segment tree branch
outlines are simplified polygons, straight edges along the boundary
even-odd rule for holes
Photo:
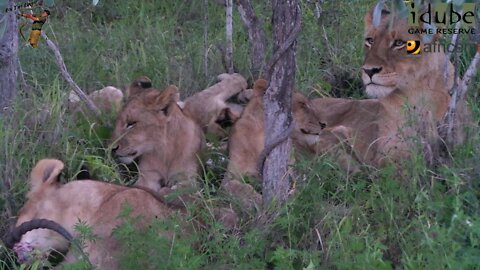
[[[444,120],[446,131],[444,130],[443,134],[447,135],[445,139],[448,145],[453,146],[455,141],[455,122],[458,121],[456,111],[457,113],[457,108],[458,102],[464,100],[467,91],[471,81],[473,77],[477,72],[478,67],[480,60],[480,44],[477,44],[477,51],[469,66],[462,79],[452,90],[453,94],[450,100],[447,112],[444,118]]]
[[[295,83],[296,57],[296,39],[300,30],[301,22],[300,6],[297,0],[273,0],[272,3],[273,14],[272,18],[273,34],[273,56],[269,62],[268,71],[266,76],[270,82],[268,87],[263,97],[265,119],[264,123],[265,131],[265,146],[257,165],[260,169],[263,165],[262,175],[263,181],[262,195],[264,205],[269,205],[273,200],[283,204],[288,199],[288,192],[290,185],[290,174],[288,168],[290,160],[291,143],[288,139],[293,126],[291,109],[292,103],[292,94]]]
[[[42,36],[46,41],[47,45],[51,50],[54,54],[56,62],[61,74],[65,81],[69,83],[73,90],[77,95],[85,104],[90,111],[100,120],[100,111],[85,93],[74,81],[68,71],[63,60],[63,58],[58,48],[54,42],[50,40],[44,32],[42,32]]]
[[[251,53],[250,52],[251,67],[251,71],[254,78],[259,78],[262,70],[265,65],[265,56],[266,40],[264,31],[262,21],[258,19],[249,0],[236,0],[236,4],[241,18],[244,25],[248,33]]]
[[[268,68],[266,76],[268,81],[269,80],[274,67],[277,62],[294,43],[296,40],[301,29],[301,22],[299,12],[300,14],[300,9],[298,6],[296,10],[297,13],[294,27],[288,35],[288,36],[284,43],[277,49],[268,63],[267,68]]]

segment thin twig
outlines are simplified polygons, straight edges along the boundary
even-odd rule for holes
[[[458,41],[459,34],[458,33],[461,26],[461,21],[460,21],[455,24],[455,31],[453,35],[452,34],[451,44],[455,45],[454,46],[454,48],[456,48]],[[448,49],[446,53],[447,59],[450,59],[451,55],[451,50],[449,53]],[[463,11],[460,11],[461,16],[463,15]]]
[[[455,51],[456,52],[458,41],[459,34],[458,33],[461,26],[461,22],[460,21],[455,24],[455,31],[453,35],[452,34],[451,45],[452,43],[454,49],[452,51],[448,51],[447,49],[446,55],[444,69],[444,83],[447,83],[448,81],[449,67],[450,67],[449,62],[450,64],[450,58],[453,51]],[[459,13],[463,14],[463,10]],[[453,93],[454,92],[449,93],[452,95]],[[453,87],[452,90],[450,91],[453,91]]]
[[[21,87],[25,92],[28,88],[29,91],[31,89],[28,85],[25,79],[24,72],[21,65],[20,59],[17,56],[17,62],[18,74],[20,82]]]
[[[100,111],[85,93],[75,82],[72,78],[67,69],[63,60],[63,58],[58,48],[54,42],[50,40],[44,32],[42,32],[42,36],[46,41],[47,45],[51,50],[54,54],[56,62],[60,70],[60,72],[65,81],[69,83],[73,90],[76,94],[85,104],[90,111],[100,120]]]
[[[275,148],[280,144],[289,138],[291,133],[292,133],[294,124],[290,122],[290,126],[284,131],[276,137],[274,138],[270,144],[265,146],[265,147],[260,154],[258,159],[257,162],[257,170],[260,175],[262,175],[265,161],[268,156],[273,150]]]
[[[474,75],[477,73],[478,65],[480,61],[480,53],[477,48],[477,51],[468,68],[464,75],[459,87],[458,91],[458,98],[463,99],[467,91],[471,81]],[[477,47],[480,47],[478,44]]]
[[[478,66],[480,59],[479,45],[477,43],[477,51],[462,79],[458,84],[459,85],[454,85],[452,97],[450,100],[447,112],[445,116],[446,128],[446,140],[447,144],[453,146],[455,140],[454,136],[454,131],[456,118],[456,114],[457,106],[458,102],[464,100],[467,91],[471,81],[473,77],[477,72]]]
[[[233,1],[231,0],[226,0],[226,55],[225,55],[227,66],[227,71],[230,75],[234,72],[233,63],[233,9]]]
[[[208,0],[204,0],[204,74],[205,78],[208,78],[208,55],[209,51],[208,38]]]

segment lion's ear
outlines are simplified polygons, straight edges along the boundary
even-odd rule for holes
[[[169,103],[174,102],[179,102],[180,100],[180,95],[177,86],[173,85],[169,85],[164,91],[165,95],[168,100]]]
[[[53,159],[44,159],[40,160],[32,170],[31,175],[31,185],[29,193],[33,193],[39,190],[40,188],[54,184],[58,182],[58,178],[60,174],[64,167],[64,163],[59,160]]]
[[[264,79],[259,79],[254,82],[253,91],[254,89],[254,95],[257,96],[262,96],[267,88],[268,88],[268,82]]]
[[[374,8],[371,9],[365,14],[364,19],[365,28],[367,28],[371,26],[372,24],[373,16],[373,12]]]
[[[175,85],[170,85],[158,95],[152,101],[156,109],[159,109],[165,113],[165,115],[169,115],[168,114],[172,105],[178,106],[177,103],[180,102],[180,97],[178,89]]]
[[[126,97],[127,99],[138,94],[142,92],[146,89],[148,89],[152,88],[152,82],[148,77],[144,76],[140,76],[131,83],[127,88],[126,93]]]

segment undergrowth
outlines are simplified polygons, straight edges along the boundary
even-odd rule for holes
[[[279,213],[265,224],[247,214],[241,215],[239,227],[229,232],[213,219],[211,209],[215,204],[236,205],[218,192],[219,180],[226,166],[225,153],[218,149],[209,153],[203,177],[204,199],[202,204],[191,206],[185,218],[189,232],[182,231],[178,217],[155,222],[141,232],[134,228],[135,220],[129,218],[113,235],[122,242],[127,250],[120,260],[123,269],[403,269],[477,269],[480,258],[480,212],[479,192],[480,167],[475,159],[479,154],[479,137],[474,129],[472,138],[464,145],[453,152],[451,163],[429,168],[418,157],[405,162],[406,173],[399,182],[392,167],[379,170],[367,168],[359,175],[349,176],[327,158],[305,159],[294,164],[299,176],[295,193]],[[216,75],[224,72],[220,48],[224,42],[224,8],[215,1],[208,1],[208,45],[203,42],[203,1],[125,1],[101,0],[96,8],[89,7],[87,1],[57,3],[44,30],[59,46],[68,69],[77,83],[88,92],[110,85],[122,87],[139,75],[148,75],[158,89],[172,83],[178,85],[182,99],[214,83]],[[49,157],[61,159],[66,165],[65,180],[74,180],[84,166],[98,179],[130,185],[135,176],[112,159],[109,146],[111,127],[66,113],[66,102],[70,89],[60,78],[51,53],[41,40],[38,50],[21,45],[19,52],[20,60],[28,86],[13,104],[14,112],[9,118],[0,118],[0,210],[0,236],[7,232],[25,199],[30,170],[38,160]],[[302,1],[303,28],[298,43],[296,87],[310,96],[346,96],[359,98],[363,96],[359,71],[363,55],[363,15],[375,0],[327,1],[323,5],[320,19],[316,18],[312,1]],[[234,17],[234,57],[236,71],[250,77],[247,36],[237,13]],[[0,244],[0,269],[26,269],[15,264],[15,257]],[[479,80],[475,80],[471,92],[471,109],[478,121],[480,112],[477,105]],[[267,3],[255,3],[255,8],[266,26],[270,21],[270,10]],[[473,53],[469,51],[462,55],[460,69],[464,70]],[[81,261],[66,269],[86,269],[86,263]],[[205,49],[208,53],[208,70],[203,70]],[[173,238],[161,237],[163,231],[173,231]],[[113,123],[114,116],[105,116],[106,122]],[[38,264],[29,269],[40,269]]]

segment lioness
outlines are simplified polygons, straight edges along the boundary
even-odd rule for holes
[[[199,156],[205,144],[203,132],[197,123],[182,111],[178,104],[179,96],[177,86],[171,85],[162,91],[152,88],[142,86],[141,80],[135,80],[128,91],[129,95],[126,103],[119,114],[112,137],[113,143],[112,148],[119,160],[127,164],[131,163],[138,158],[139,178],[135,185],[149,188],[159,193],[162,188],[197,187],[196,178],[199,167]]]
[[[81,221],[91,226],[93,233],[97,238],[93,241],[86,241],[84,250],[88,256],[90,261],[96,269],[118,269],[117,259],[121,252],[122,248],[112,235],[112,230],[123,222],[118,215],[124,206],[133,209],[131,216],[140,221],[138,225],[143,226],[149,223],[154,219],[164,219],[174,211],[161,201],[152,193],[144,189],[122,186],[109,183],[91,180],[73,181],[63,185],[59,181],[59,176],[65,165],[61,161],[53,159],[45,159],[38,162],[31,172],[30,189],[27,195],[27,201],[17,215],[16,226],[34,219],[46,219],[51,220],[61,225],[72,235],[78,235],[74,228],[77,223]],[[67,254],[65,259],[68,263],[77,260],[76,256],[69,249],[69,243],[62,237],[49,229],[35,229],[24,234],[14,248],[20,260],[27,258],[34,249],[46,254],[53,250],[59,251]],[[168,231],[164,235],[169,236]]]
[[[185,99],[183,109],[185,113],[192,117],[202,128],[204,132],[212,134],[218,137],[222,137],[226,135],[224,130],[218,122],[229,121],[234,122],[239,118],[242,109],[241,106],[235,106],[235,104],[227,103],[226,101],[233,96],[246,89],[247,83],[245,79],[239,74],[235,73],[236,74],[222,74],[218,76],[220,82]]]
[[[376,166],[381,166],[387,163],[400,161],[408,157],[412,149],[411,138],[417,138],[430,154],[438,143],[439,138],[436,126],[443,118],[446,112],[450,98],[448,91],[452,88],[454,72],[453,67],[443,51],[431,52],[421,52],[418,56],[408,55],[406,48],[407,42],[413,40],[421,41],[424,46],[424,40],[420,34],[410,34],[406,18],[395,17],[387,10],[382,10],[380,25],[373,26],[373,9],[365,15],[365,60],[362,70],[362,78],[369,96],[377,98],[372,100],[318,99],[313,100],[319,119],[329,127],[340,125],[347,127],[351,132],[349,142],[362,162]],[[430,42],[437,42],[440,36],[434,36]]]

